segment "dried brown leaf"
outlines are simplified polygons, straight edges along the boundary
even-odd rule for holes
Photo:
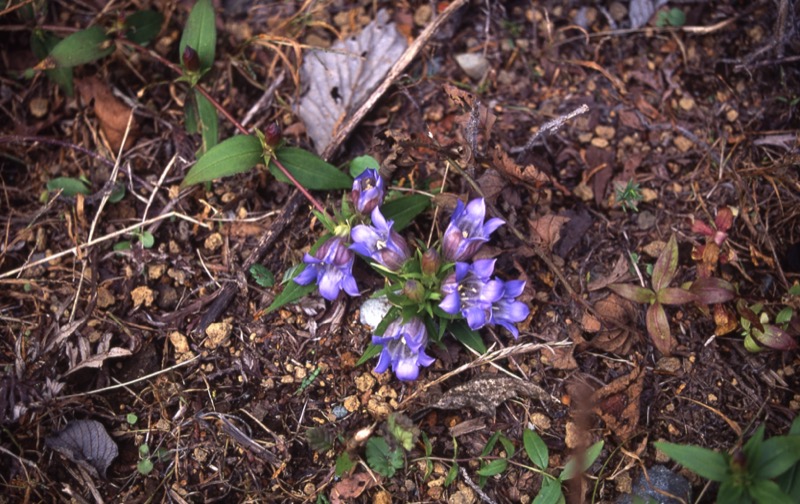
[[[594,411],[605,423],[608,430],[621,440],[626,440],[635,434],[640,414],[640,400],[644,385],[644,368],[639,367],[627,375],[622,376],[594,392],[592,396]]]
[[[546,249],[551,250],[556,242],[560,239],[562,227],[570,220],[568,217],[549,214],[537,219],[528,221],[532,232],[532,237],[534,242],[543,245]]]
[[[115,152],[119,150],[126,130],[129,119],[133,110],[123,102],[114,96],[109,86],[97,77],[91,77],[76,81],[76,86],[85,105],[94,99],[94,110],[100,124],[100,127],[109,143],[110,148]],[[134,119],[125,147],[132,145],[136,137],[136,123]]]

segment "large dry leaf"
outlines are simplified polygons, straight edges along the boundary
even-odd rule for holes
[[[105,478],[107,468],[118,454],[118,447],[100,422],[93,420],[77,420],[69,423],[58,435],[46,439],[45,444],[50,448],[62,454],[70,460],[87,469],[93,476]]]
[[[640,400],[644,385],[644,368],[633,369],[630,374],[622,376],[594,392],[592,399],[594,406],[594,412],[599,415],[606,424],[606,428],[618,438],[624,441],[630,438],[636,431],[640,414]]]
[[[438,409],[459,410],[469,407],[479,412],[493,417],[497,406],[509,399],[520,396],[524,396],[542,399],[549,399],[549,395],[540,387],[532,383],[509,377],[483,376],[472,380],[449,390],[431,406]]]
[[[320,154],[330,142],[338,127],[344,123],[350,113],[356,109],[382,81],[393,64],[401,57],[407,46],[406,40],[398,31],[394,24],[389,24],[389,14],[381,9],[374,20],[357,36],[353,36],[344,41],[337,41],[330,49],[309,51],[305,56],[301,70],[301,81],[308,90],[298,103],[298,114],[306,127],[308,134],[314,142],[316,151]]]
[[[82,100],[87,104],[93,100],[95,113],[99,121],[100,127],[106,138],[112,151],[117,152],[121,146],[132,110],[129,106],[114,96],[109,86],[96,77],[90,77],[77,82],[77,87]],[[136,125],[135,120],[131,123],[132,129],[128,135],[126,146],[132,145],[136,137]]]

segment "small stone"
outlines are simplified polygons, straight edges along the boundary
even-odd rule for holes
[[[642,230],[646,230],[651,229],[655,225],[657,221],[657,217],[651,212],[645,210],[639,213],[637,217],[637,226]]]
[[[609,142],[607,139],[598,137],[594,137],[591,141],[591,145],[602,149],[605,148],[609,146]]]
[[[304,485],[303,489],[303,493],[308,496],[313,496],[316,492],[316,487],[313,483],[309,482]]]
[[[590,142],[594,138],[593,133],[590,132],[586,133],[582,133],[578,135],[578,139],[580,143],[585,143],[583,144]]]
[[[116,303],[116,299],[112,293],[110,292],[108,288],[104,286],[100,286],[97,291],[97,307],[104,309],[115,304]]]
[[[352,395],[345,398],[343,402],[343,405],[346,410],[351,413],[357,411],[360,406],[360,401],[356,395]]]
[[[40,119],[46,115],[47,115],[49,107],[49,103],[47,99],[39,97],[32,99],[29,104],[29,109],[32,115],[37,118]]]
[[[739,115],[738,111],[734,110],[735,109],[731,109],[726,112],[726,119],[730,122],[734,122],[738,119]]]
[[[628,9],[623,3],[618,1],[615,1],[610,4],[608,9],[609,13],[614,20],[619,23],[625,20],[628,14]]]
[[[673,437],[677,437],[680,433],[680,430],[672,424],[670,422],[667,427],[668,431]]]
[[[365,373],[355,378],[356,386],[359,392],[365,392],[372,389],[376,382],[375,378],[369,374]]]
[[[538,430],[543,431],[548,431],[551,427],[551,419],[547,416],[539,412],[535,412],[530,414],[530,421]]]
[[[175,268],[171,268],[167,270],[167,275],[174,280],[177,285],[184,285],[186,281],[186,273],[183,271]]]
[[[656,369],[659,371],[673,374],[679,371],[682,367],[680,358],[674,357],[663,357],[657,361],[656,365]]]
[[[134,308],[138,308],[143,305],[146,307],[150,307],[154,301],[154,291],[146,286],[139,286],[131,291],[131,296],[134,306]]]
[[[222,322],[213,323],[208,326],[205,331],[207,338],[203,343],[206,348],[213,349],[217,348],[227,340],[231,333],[233,328],[231,322],[226,320]]]
[[[708,402],[713,403],[718,401],[718,397],[714,394],[713,393],[709,393],[708,396]]]
[[[679,100],[679,104],[680,108],[686,111],[690,111],[694,108],[696,104],[693,98],[686,96],[684,97],[683,97]]]
[[[152,264],[147,266],[148,278],[151,280],[156,280],[162,277],[166,269],[166,265],[162,264]]]
[[[390,407],[386,402],[375,397],[373,397],[368,400],[367,409],[368,413],[376,420],[385,420],[389,415],[392,411]]]
[[[666,247],[666,242],[659,240],[655,240],[647,244],[642,249],[643,253],[652,258],[657,258],[660,254],[662,250]]]
[[[207,237],[204,243],[205,248],[211,252],[215,252],[221,247],[223,243],[223,239],[220,233],[213,233]]]
[[[658,193],[654,190],[650,188],[641,188],[642,200],[643,202],[647,203],[658,200]]]
[[[175,350],[179,354],[190,352],[190,348],[187,337],[178,331],[175,331],[169,334],[169,339]]]
[[[694,145],[692,141],[687,138],[683,136],[679,135],[673,141],[676,147],[682,152],[686,152],[690,150]]]
[[[590,201],[594,199],[594,192],[592,188],[582,181],[573,189],[573,193],[577,196],[583,201],[586,202]]]
[[[472,504],[476,502],[476,498],[475,494],[473,490],[463,483],[459,482],[457,491],[450,495],[448,499],[448,504]]]
[[[471,78],[475,80],[480,80],[489,71],[489,62],[482,54],[476,53],[462,53],[455,56],[455,59],[460,68]]]
[[[595,134],[599,137],[604,139],[609,140],[613,139],[615,135],[615,128],[611,126],[602,125],[598,125],[595,129]]]
[[[385,490],[379,490],[374,496],[372,502],[374,504],[391,504],[392,500],[389,492]]]
[[[432,16],[432,7],[428,4],[422,4],[414,13],[413,20],[415,25],[419,27],[424,27],[430,20]]]

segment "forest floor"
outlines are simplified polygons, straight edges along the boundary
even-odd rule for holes
[[[317,293],[265,313],[285,287],[280,281],[320,236],[323,228],[294,188],[262,167],[202,184],[179,186],[195,160],[201,137],[184,130],[187,86],[163,60],[179,62],[179,42],[193,1],[28,2],[48,9],[26,17],[23,8],[0,10],[0,227],[0,448],[0,502],[532,502],[547,478],[531,468],[523,437],[531,429],[545,442],[547,473],[556,476],[569,458],[603,441],[596,463],[563,487],[568,502],[617,502],[645,472],[659,464],[689,479],[693,500],[713,501],[715,486],[678,466],[651,444],[659,439],[729,452],[764,424],[768,436],[785,434],[800,409],[798,338],[800,263],[800,22],[796,2],[673,1],[642,19],[635,12],[653,2],[264,2],[214,0],[217,34],[215,63],[199,84],[248,130],[277,123],[287,144],[317,152],[344,171],[358,155],[376,158],[392,195],[436,193],[425,210],[401,232],[410,240],[428,241],[432,229],[443,230],[457,200],[485,196],[490,215],[507,221],[479,253],[496,259],[496,275],[526,280],[521,299],[531,308],[516,340],[504,329],[480,331],[488,353],[480,358],[451,337],[428,349],[436,361],[411,383],[373,371],[377,359],[358,362],[371,341],[371,329],[360,322],[359,307],[381,285],[365,266],[354,270],[363,297],[325,301]],[[382,9],[407,45],[425,35],[425,44],[347,135],[316,146],[296,110],[310,77],[299,70],[309,51],[361,33]],[[43,74],[22,75],[39,61],[30,46],[34,28],[63,37],[93,25],[108,28],[142,7],[162,13],[164,22],[147,50],[113,39],[114,52],[73,68],[74,97]],[[673,288],[707,277],[732,288],[736,298],[720,304],[687,303],[665,307],[668,334],[649,335],[645,305],[624,299],[609,284],[651,285],[654,265],[674,236],[678,243]],[[366,438],[393,438],[388,418],[414,437],[391,470],[366,460]],[[261,263],[279,280],[266,287],[244,265],[261,244]],[[744,329],[757,325],[765,313],[777,335],[774,341]],[[313,192],[329,209],[341,203],[341,190]],[[87,194],[72,194],[58,177],[80,180]],[[220,139],[238,134],[233,123],[220,116]],[[498,475],[480,476],[488,464],[504,459]],[[126,189],[120,198],[107,198],[113,181]],[[364,58],[382,55],[379,43]]]

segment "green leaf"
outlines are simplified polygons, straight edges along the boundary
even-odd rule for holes
[[[776,326],[771,324],[763,324],[764,332],[752,327],[751,335],[760,343],[770,348],[780,350],[791,350],[796,349],[798,345],[794,338],[788,333]]]
[[[126,420],[129,425],[135,425],[138,421],[138,416],[134,413],[128,413],[126,417]]]
[[[298,182],[307,189],[316,190],[350,189],[353,182],[352,178],[316,155],[306,150],[294,147],[282,147],[275,150],[275,157]],[[271,162],[269,166],[270,171],[278,181],[289,183],[289,179],[282,173],[275,163]]]
[[[356,367],[357,367],[365,363],[374,357],[380,354],[383,348],[383,345],[375,345],[370,343],[363,354],[356,363]]]
[[[733,504],[742,503],[752,503],[751,499],[745,497],[744,489],[741,485],[735,484],[733,480],[727,480],[721,484],[717,493],[717,498],[716,502],[721,503],[729,503]]]
[[[800,460],[800,435],[786,435],[773,437],[764,442],[761,447],[759,459],[754,468],[755,478],[760,479],[772,479],[786,472]]]
[[[656,348],[664,355],[670,355],[672,350],[677,343],[671,334],[666,314],[664,308],[660,303],[657,302],[648,308],[646,315],[646,327]]]
[[[699,446],[683,445],[665,442],[655,442],[654,446],[661,451],[680,464],[704,478],[714,481],[721,482],[726,481],[730,476],[728,462],[725,455]]]
[[[423,444],[424,448],[426,468],[425,473],[423,477],[423,481],[427,480],[430,476],[434,468],[433,463],[430,457],[432,453],[432,445],[426,433],[421,431],[421,437]]]
[[[792,320],[793,314],[793,309],[790,307],[785,307],[775,316],[775,322],[778,324],[783,324],[787,323]]]
[[[402,452],[397,449],[391,449],[386,441],[381,437],[371,437],[367,442],[365,451],[367,462],[370,468],[382,475],[386,477],[392,477],[399,468],[403,467],[403,461]]]
[[[487,349],[479,333],[471,329],[464,320],[455,320],[448,326],[451,333],[457,340],[466,346],[471,348],[481,354],[486,353]]]
[[[356,464],[350,457],[349,453],[346,451],[340,454],[337,458],[335,464],[335,476],[340,477],[349,472],[354,468]]]
[[[210,149],[189,171],[181,184],[182,187],[213,180],[219,178],[244,172],[255,166],[262,159],[263,148],[259,139],[251,135],[239,135],[228,139]]]
[[[108,37],[103,29],[99,26],[94,26],[87,29],[76,32],[62,40],[53,48],[48,57],[57,67],[72,67],[83,64],[89,63],[106,56],[112,52],[115,47]]]
[[[713,278],[699,278],[693,282],[688,290],[697,296],[697,302],[704,304],[714,304],[723,303],[732,300],[735,296],[735,289],[730,283],[722,279]]]
[[[539,468],[543,470],[548,468],[549,460],[549,452],[547,446],[539,435],[532,430],[526,428],[523,432],[523,443],[525,451],[531,461]]]
[[[368,155],[364,155],[354,158],[349,165],[349,172],[352,177],[355,178],[362,174],[366,170],[371,168],[377,170],[378,170],[380,165],[376,159]]]
[[[418,194],[407,195],[388,202],[381,207],[381,212],[385,218],[394,221],[393,229],[397,231],[401,230],[410,224],[415,217],[427,209],[430,205],[430,198],[424,195]]]
[[[751,497],[759,504],[796,504],[795,500],[781,490],[777,483],[769,480],[757,479],[751,483],[748,489]]]
[[[148,458],[140,460],[137,464],[137,470],[141,475],[145,476],[152,472],[154,465],[151,459]]]
[[[124,184],[120,182],[116,182],[114,188],[109,196],[108,201],[110,203],[117,203],[125,197],[126,193],[126,189]]]
[[[533,504],[558,504],[564,497],[560,481],[545,477],[542,482],[542,486],[538,494],[533,501]]]
[[[311,293],[317,288],[317,284],[313,281],[306,285],[301,285],[292,281],[287,283],[282,292],[274,300],[269,306],[265,312],[266,315],[287,304],[292,303]],[[298,275],[302,270],[302,269],[298,270]]]
[[[490,477],[502,473],[507,468],[508,464],[508,460],[505,458],[499,458],[491,461],[481,467],[477,472],[478,476]]]
[[[790,295],[795,296],[800,296],[800,283],[794,283],[790,288],[788,292]]]
[[[131,242],[127,240],[125,240],[115,244],[112,248],[115,252],[116,251],[130,250],[132,246]]]
[[[604,445],[604,441],[601,440],[595,443],[588,448],[580,461],[578,457],[571,457],[565,465],[564,468],[559,476],[559,481],[566,481],[584,472],[590,468],[598,458]],[[579,460],[581,463],[579,466]]]
[[[780,476],[776,481],[778,484],[781,490],[792,498],[794,502],[800,502],[800,464],[795,464],[791,469]]]
[[[654,303],[656,299],[656,295],[652,290],[631,284],[611,284],[607,287],[618,295],[633,302],[642,303]]]
[[[148,249],[152,248],[155,242],[154,236],[148,231],[144,231],[144,232],[137,234],[139,240],[143,247],[143,248]]]
[[[274,274],[267,268],[261,264],[253,264],[249,271],[254,280],[259,286],[263,287],[268,288],[273,286],[275,282]]]
[[[481,453],[481,457],[484,457],[490,454],[500,437],[502,432],[497,431],[490,437],[483,449]]]
[[[62,39],[50,32],[34,29],[31,35],[31,48],[35,56],[40,60],[45,59],[53,49]],[[71,97],[74,96],[74,85],[72,68],[68,67],[62,67],[44,71],[48,78],[62,88],[67,95]]]
[[[213,147],[218,144],[218,118],[217,111],[213,104],[202,94],[195,88],[188,96],[185,106],[185,111],[186,129],[188,133],[201,133],[202,144],[199,150],[200,154],[198,158]]]
[[[183,64],[183,56],[185,47],[188,45],[197,52],[200,62],[200,72],[203,73],[209,70],[213,64],[215,56],[216,37],[215,14],[211,0],[198,0],[195,4],[189,16],[179,44],[179,53],[181,60],[181,64]]]
[[[139,451],[139,455],[143,457],[147,457],[150,453],[149,445],[145,443],[144,442],[141,446],[140,444],[138,451]]]
[[[161,13],[151,10],[144,10],[135,12],[125,18],[124,26],[126,38],[132,42],[144,46],[154,40],[160,32],[164,17]]]
[[[80,194],[86,195],[90,194],[89,188],[84,181],[76,178],[64,177],[59,177],[48,181],[46,188],[50,191],[62,190],[62,195],[71,197]]]
[[[676,239],[674,234],[673,234],[659,256],[654,266],[652,278],[652,283],[653,291],[657,292],[669,285],[674,277],[677,270],[678,258],[678,248]]]
[[[449,469],[443,484],[446,487],[452,484],[455,480],[458,474],[458,465],[454,463]]]
[[[504,435],[499,436],[499,442],[503,445],[503,449],[505,450],[507,458],[511,458],[515,454],[516,450],[515,446],[513,444],[510,439],[509,439]]]

